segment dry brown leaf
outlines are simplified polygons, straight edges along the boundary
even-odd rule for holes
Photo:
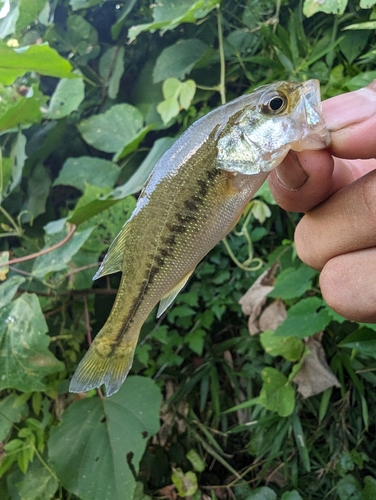
[[[176,500],[179,498],[178,497],[175,486],[173,485],[168,485],[159,490],[159,494],[164,498],[170,500]]]
[[[245,315],[249,315],[248,326],[250,334],[254,335],[260,331],[256,321],[267,299],[267,295],[274,289],[274,279],[276,270],[276,266],[273,266],[263,273],[260,276],[249,289],[240,299],[238,303],[242,306],[242,310]]]
[[[321,343],[321,339],[322,333],[306,339],[306,346],[309,348],[310,352],[305,358],[302,367],[293,380],[298,386],[298,392],[305,398],[318,394],[333,386],[340,387],[340,383],[329,367],[326,360],[324,350]]]
[[[280,324],[285,320],[287,315],[285,305],[279,298],[265,308],[261,314],[258,323],[259,331],[263,331],[270,330],[275,331]]]

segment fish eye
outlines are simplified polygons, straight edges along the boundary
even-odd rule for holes
[[[260,110],[263,114],[268,115],[275,115],[279,114],[284,111],[287,106],[287,99],[286,95],[281,92],[276,92],[271,95],[269,93],[264,99],[260,106]]]

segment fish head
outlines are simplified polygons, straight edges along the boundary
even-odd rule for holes
[[[322,114],[319,83],[316,79],[300,83],[283,81],[260,87],[251,94],[242,98],[243,107],[231,115],[217,134],[217,167],[227,171],[251,175],[270,171],[280,164],[290,149],[297,151],[319,149],[327,147],[330,143],[330,138]]]

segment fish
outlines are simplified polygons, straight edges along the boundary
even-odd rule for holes
[[[217,108],[192,124],[157,162],[140,194],[133,213],[113,242],[93,279],[121,271],[121,282],[109,317],[79,364],[70,384],[69,392],[80,393],[105,385],[106,397],[118,392],[130,369],[142,325],[155,306],[159,303],[158,317],[166,310],[187,282],[197,265],[208,252],[234,228],[244,209],[270,173],[284,158],[289,150],[320,149],[328,146],[330,139],[322,114],[319,83],[316,79],[303,82],[279,82],[261,86],[254,91]]]

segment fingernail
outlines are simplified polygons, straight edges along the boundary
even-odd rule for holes
[[[297,190],[304,185],[308,178],[307,173],[303,169],[300,163],[299,159],[297,155],[294,151],[290,151],[284,160],[283,163],[276,168],[276,175],[280,183],[284,188],[292,191]]]
[[[343,94],[332,98],[323,102],[323,112],[327,127],[330,132],[334,132],[350,125],[358,123],[372,117],[376,112],[376,83],[372,82],[369,86],[347,94]]]

